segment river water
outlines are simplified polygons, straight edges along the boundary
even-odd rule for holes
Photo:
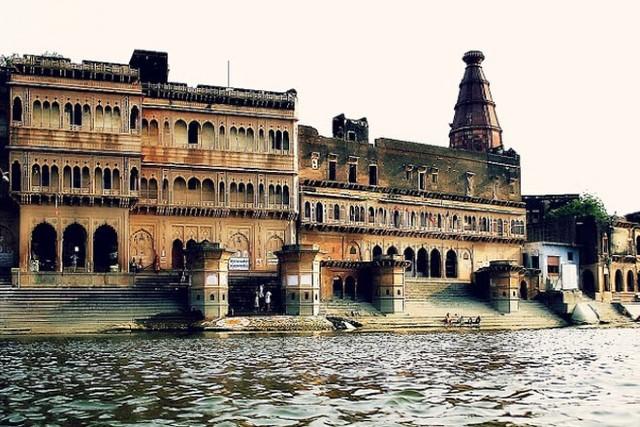
[[[377,425],[574,426],[640,426],[640,328],[616,329],[564,329],[538,331],[442,333],[348,333],[324,335],[145,335],[0,339],[0,425],[42,424],[61,425],[296,425]]]

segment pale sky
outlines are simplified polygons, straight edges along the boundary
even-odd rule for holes
[[[329,135],[332,116],[342,112],[353,118],[368,117],[371,139],[383,136],[445,146],[464,64],[460,59],[466,50],[479,49],[485,53],[484,71],[489,81],[503,132],[503,141],[522,156],[523,194],[593,192],[603,199],[609,211],[621,214],[640,210],[640,195],[636,195],[640,162],[639,133],[634,132],[640,101],[640,3],[631,1],[537,1],[533,2],[487,1],[416,2],[397,0],[386,2],[362,1],[147,1],[70,1],[40,2],[23,0],[4,3],[0,31],[0,54],[57,52],[76,61],[91,59],[127,63],[134,48],[168,51],[171,81],[226,85],[226,61],[231,60],[231,86],[275,90],[298,90],[300,123],[317,127],[322,134]]]

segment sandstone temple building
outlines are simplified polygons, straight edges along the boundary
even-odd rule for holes
[[[521,265],[521,249],[525,239],[525,206],[521,199],[519,155],[505,146],[490,89],[482,69],[483,53],[471,50],[463,56],[465,67],[449,135],[449,147],[387,138],[369,139],[367,118],[354,120],[338,114],[333,120],[333,135],[321,136],[315,128],[297,124],[297,91],[280,92],[201,85],[195,87],[169,81],[167,53],[136,50],[127,65],[85,60],[78,64],[62,57],[27,55],[8,59],[0,71],[0,166],[5,174],[0,193],[0,265],[5,275],[13,268],[25,283],[51,283],[76,277],[86,281],[124,281],[130,270],[179,271],[192,267],[194,250],[201,241],[214,242],[228,251],[229,286],[285,275],[282,263],[290,244],[314,250],[312,280],[300,272],[294,284],[309,289],[290,296],[313,305],[336,297],[388,302],[391,310],[401,310],[406,292],[417,292],[422,284],[437,282],[472,283],[476,273],[490,267],[492,261],[512,260]],[[404,280],[383,279],[385,267],[392,276],[400,271]],[[498,297],[512,298],[509,283]],[[293,285],[281,277],[283,286]]]

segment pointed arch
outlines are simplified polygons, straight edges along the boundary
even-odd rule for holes
[[[438,278],[442,277],[442,263],[440,251],[436,249],[433,249],[430,254],[430,277]]]

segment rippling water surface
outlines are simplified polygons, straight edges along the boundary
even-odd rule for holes
[[[563,425],[640,425],[640,329],[566,329],[538,331],[407,334],[351,334],[288,336],[212,335],[171,336],[155,335],[8,339],[0,340],[0,424],[107,425],[353,425]]]

